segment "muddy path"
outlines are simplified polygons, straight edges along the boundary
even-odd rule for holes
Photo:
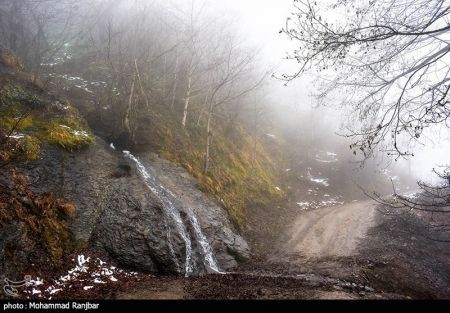
[[[359,243],[367,238],[367,233],[369,229],[375,225],[375,209],[376,203],[373,201],[358,201],[339,206],[319,208],[312,210],[304,211],[300,213],[292,224],[287,230],[280,245],[281,249],[284,254],[298,254],[308,258],[313,258],[349,256],[356,254]],[[280,253],[278,253],[271,258],[278,258]]]
[[[450,260],[449,243],[431,242],[424,237],[412,234],[424,228],[414,216],[383,215],[378,204],[371,200],[347,203],[339,206],[318,208],[299,212],[286,227],[271,251],[268,255],[253,259],[233,273],[184,278],[166,277],[154,278],[130,287],[114,294],[117,299],[158,299],[162,298],[179,299],[411,299],[450,298]]]
[[[368,285],[385,294],[393,293],[414,298],[450,298],[450,241],[437,241],[432,239],[436,235],[425,219],[411,211],[395,212],[371,200],[348,203],[340,206],[319,208],[300,212],[281,235],[272,252],[268,255],[264,266],[278,271],[310,273]]]
[[[133,284],[114,294],[115,299],[369,299],[392,298],[399,298],[403,296],[392,294],[386,294],[376,291],[371,287],[355,283],[312,274],[283,275],[266,272],[241,273],[214,274],[197,277],[184,278],[178,277],[157,277]]]

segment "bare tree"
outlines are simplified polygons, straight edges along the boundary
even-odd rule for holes
[[[441,127],[447,130],[450,126],[450,103],[448,94],[450,86],[450,24],[449,20],[450,2],[442,0],[384,0],[358,1],[336,0],[330,5],[319,4],[315,1],[294,1],[295,11],[287,20],[286,25],[280,32],[284,33],[299,46],[286,57],[298,61],[299,67],[295,73],[280,76],[286,83],[312,70],[318,71],[320,90],[316,97],[320,103],[331,102],[335,98],[342,104],[350,107],[353,113],[345,135],[353,139],[352,149],[354,154],[361,152],[365,161],[378,149],[395,158],[413,156],[411,143],[421,140],[427,128]],[[448,215],[450,208],[449,190],[450,182],[447,169],[440,176],[444,184],[436,186],[418,182],[423,195],[414,199],[398,194],[394,187],[394,197],[387,200],[376,194],[371,197],[396,209],[403,208]]]
[[[292,74],[285,74],[281,78],[288,82],[313,69],[323,73],[323,77],[319,79],[322,87],[317,97],[321,102],[330,101],[336,96],[341,103],[352,107],[356,120],[362,121],[358,127],[349,127],[346,135],[354,139],[354,143],[351,147],[356,153],[361,152],[365,158],[371,156],[376,146],[390,155],[397,157],[412,155],[409,143],[420,139],[424,129],[437,125],[449,127],[450,107],[448,93],[450,86],[449,68],[450,58],[449,22],[450,4],[443,0],[408,0],[396,1],[392,0],[356,1],[338,0],[332,5],[321,5],[314,1],[295,1],[295,13],[287,19],[286,26],[281,30],[299,45],[288,57],[299,62],[299,70]],[[339,94],[334,93],[338,89]]]
[[[0,46],[11,50],[23,60],[31,70],[39,71],[42,65],[47,63],[63,50],[65,44],[74,39],[78,34],[74,29],[79,25],[81,18],[81,8],[85,5],[85,1],[65,0],[60,1],[56,0],[23,0],[19,1],[13,0],[4,0],[0,2]]]
[[[213,121],[218,112],[225,104],[233,102],[258,88],[263,82],[266,77],[266,73],[259,79],[252,78],[252,66],[255,56],[253,53],[246,53],[240,49],[237,43],[231,38],[228,46],[224,46],[223,54],[214,61],[215,67],[211,74],[210,79],[212,83],[211,93],[208,102],[207,113],[206,134],[205,157],[204,172],[207,173],[210,166],[210,151],[213,133]]]

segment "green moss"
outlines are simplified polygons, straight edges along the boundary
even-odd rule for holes
[[[45,102],[37,96],[20,87],[11,84],[7,84],[0,89],[0,127],[7,133],[13,131],[25,133],[27,136],[22,139],[20,143],[23,148],[21,151],[26,159],[36,159],[39,155],[41,142],[48,142],[69,151],[79,150],[91,144],[94,140],[94,138],[85,122],[80,118],[69,118],[59,115],[41,116],[44,111]]]
[[[93,135],[84,128],[79,127],[79,122],[72,120],[58,120],[47,123],[42,123],[43,132],[41,132],[40,136],[42,140],[45,140],[52,144],[56,145],[69,151],[79,150],[93,143],[94,139]]]
[[[58,220],[54,218],[47,218],[42,220],[40,224],[40,233],[44,242],[46,249],[51,258],[53,263],[58,266],[62,263],[65,254],[73,250],[75,245],[74,237],[67,225]]]
[[[0,127],[1,127],[8,132],[14,128],[16,131],[20,131],[25,130],[33,126],[33,121],[32,117],[28,116],[21,119],[20,120],[20,115],[18,116],[9,116],[5,114],[0,113],[3,117],[0,117]]]
[[[39,158],[40,152],[41,144],[40,140],[34,137],[30,136],[25,136],[20,143],[22,148],[23,157],[28,160],[35,160]]]

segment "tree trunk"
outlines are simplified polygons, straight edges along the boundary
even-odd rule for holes
[[[176,98],[176,92],[178,80],[177,74],[178,68],[178,54],[176,57],[175,63],[174,80],[173,88],[172,93],[172,99],[170,107],[171,110],[173,110]]]
[[[133,74],[132,82],[130,90],[130,94],[129,96],[127,108],[124,119],[124,125],[128,132],[132,140],[134,140],[134,133],[131,128],[130,122],[130,118],[132,109],[133,100],[135,85],[135,75]]]
[[[192,79],[191,75],[189,75],[188,82],[187,90],[186,91],[184,108],[183,112],[182,127],[185,128],[186,124],[187,117],[188,111],[189,101],[190,103],[191,87]]]
[[[210,157],[210,149],[212,136],[211,129],[212,116],[213,116],[211,108],[210,109],[208,113],[207,126],[206,151],[205,152],[205,160],[204,173],[207,174],[209,169]]]
[[[140,74],[137,63],[137,61],[135,58],[135,70],[136,74],[139,84],[142,95],[143,95],[146,102],[146,107],[149,108],[149,100],[147,95],[145,91],[142,83]]]

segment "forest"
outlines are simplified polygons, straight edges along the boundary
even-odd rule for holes
[[[450,7],[449,1],[337,0],[228,1],[208,0],[0,0],[0,256],[1,300],[178,299],[448,299],[450,295],[450,169],[449,97]]]

